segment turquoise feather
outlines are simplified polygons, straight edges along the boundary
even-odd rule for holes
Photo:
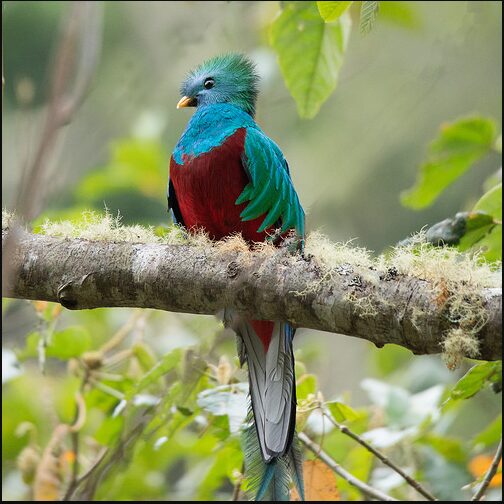
[[[268,464],[264,464],[262,457],[256,430],[253,424],[253,413],[249,409],[246,425],[242,432],[242,444],[244,455],[246,482],[246,491],[258,501],[289,501],[290,491],[290,481],[292,480],[302,500],[305,501],[302,467],[302,454],[296,437],[289,451],[284,455],[275,459]]]
[[[276,218],[282,218],[282,233],[293,226],[299,236],[304,236],[304,225],[305,215],[293,186],[287,163],[279,147],[261,131],[259,127],[248,129],[245,141],[245,150],[244,163],[251,180],[237,200],[237,204],[246,201],[250,202],[241,214],[242,220],[252,220],[275,208]],[[263,230],[268,226],[271,216],[267,215],[259,229]],[[275,183],[271,183],[272,179]]]
[[[304,236],[304,223],[305,215],[293,186],[287,163],[279,147],[267,137],[250,115],[235,105],[220,103],[199,108],[190,120],[184,133],[174,149],[173,157],[177,163],[183,164],[184,156],[195,157],[210,151],[220,145],[240,128],[246,128],[245,147],[243,162],[251,181],[247,184],[235,203],[239,204],[249,202],[241,214],[243,221],[252,220],[262,215],[267,214],[259,229],[261,231],[274,224],[278,219],[282,220],[282,233],[293,226],[300,237]]]
[[[297,251],[303,246],[305,216],[292,182],[288,165],[279,147],[261,129],[254,120],[258,78],[252,62],[241,54],[229,54],[208,60],[188,74],[182,85],[180,106],[197,106],[196,110],[175,148],[172,157],[173,176],[169,186],[169,204],[174,216],[182,225],[193,226],[203,221],[206,229],[217,237],[223,233],[217,224],[221,224],[220,205],[224,203],[225,213],[230,215],[228,229],[224,234],[246,230],[249,237],[254,235],[253,228],[264,237],[265,231],[281,225],[282,232],[293,229],[299,238],[294,246]],[[292,345],[295,330],[288,323],[280,321],[272,322],[271,336],[262,329],[255,329],[257,321],[244,320],[232,310],[226,309],[224,319],[238,334],[240,364],[248,363],[251,403],[247,426],[242,433],[248,491],[252,492],[257,500],[288,501],[292,481],[304,501],[301,451],[295,433],[295,411],[296,406],[294,360]],[[223,185],[215,173],[224,173],[228,167],[236,171],[233,178]],[[240,186],[226,192],[238,180]],[[176,199],[180,187],[180,195],[187,198]],[[249,182],[244,182],[246,172]]]

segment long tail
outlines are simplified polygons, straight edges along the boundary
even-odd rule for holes
[[[247,486],[246,491],[255,496],[255,501],[289,501],[290,489],[290,482],[293,481],[300,497],[304,501],[304,489],[302,467],[302,453],[295,433],[290,447],[284,455],[276,457],[268,463],[264,462],[255,426],[253,420],[253,414],[251,410],[249,416],[250,421],[243,433],[242,441],[243,445]]]
[[[294,361],[292,342],[295,330],[286,322],[246,321],[228,312],[226,318],[237,334],[240,363],[248,362],[251,405],[249,416],[250,424],[244,433],[244,443],[245,465],[249,491],[255,493],[255,500],[289,500],[289,488],[291,479],[296,486],[300,496],[304,500],[302,469],[302,457],[295,434],[296,404]]]

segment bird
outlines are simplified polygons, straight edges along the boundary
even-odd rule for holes
[[[301,248],[304,242],[305,214],[293,185],[288,164],[279,146],[264,133],[254,119],[258,94],[259,77],[254,63],[243,53],[228,53],[208,59],[187,74],[180,88],[181,97],[176,108],[196,107],[195,111],[175,147],[171,156],[168,189],[168,207],[175,223],[185,228],[189,233],[203,230],[214,241],[239,233],[248,244],[270,240],[276,235],[276,245],[289,233],[294,235]],[[255,500],[288,500],[291,480],[296,487],[300,496],[304,500],[302,457],[295,431],[296,411],[296,389],[293,346],[295,328],[286,321],[249,320],[227,307],[224,311],[224,323],[236,332],[240,365],[247,364],[250,396],[249,427],[244,429],[244,451],[245,473]]]

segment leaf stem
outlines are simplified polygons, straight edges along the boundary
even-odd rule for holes
[[[396,501],[398,500],[368,485],[354,476],[343,468],[326,453],[322,450],[321,446],[316,443],[312,440],[303,432],[297,434],[300,441],[331,469],[350,484],[360,490],[361,492],[369,497],[382,501]]]
[[[243,480],[243,475],[245,470],[245,466],[243,462],[240,475],[238,478],[233,490],[232,501],[239,501],[240,499],[240,495],[241,487]]]
[[[502,457],[502,436],[496,453],[491,465],[486,474],[479,488],[472,499],[472,501],[477,501],[481,500],[489,485],[491,481],[495,475],[497,471],[499,463]]]
[[[411,486],[427,499],[431,501],[435,501],[438,500],[417,481],[404,472],[401,468],[397,466],[384,455],[347,427],[337,422],[331,415],[324,411],[324,414],[334,426],[338,428],[342,433],[350,437],[378,458],[381,462],[389,467],[396,472]]]

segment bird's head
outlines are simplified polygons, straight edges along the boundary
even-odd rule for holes
[[[176,108],[189,107],[199,107],[212,104],[223,103],[229,103],[239,107],[253,116],[255,112],[255,105],[258,91],[257,87],[259,78],[255,70],[254,64],[242,54],[233,53],[212,58],[202,63],[188,74],[181,86],[181,93],[182,97],[178,103]]]

